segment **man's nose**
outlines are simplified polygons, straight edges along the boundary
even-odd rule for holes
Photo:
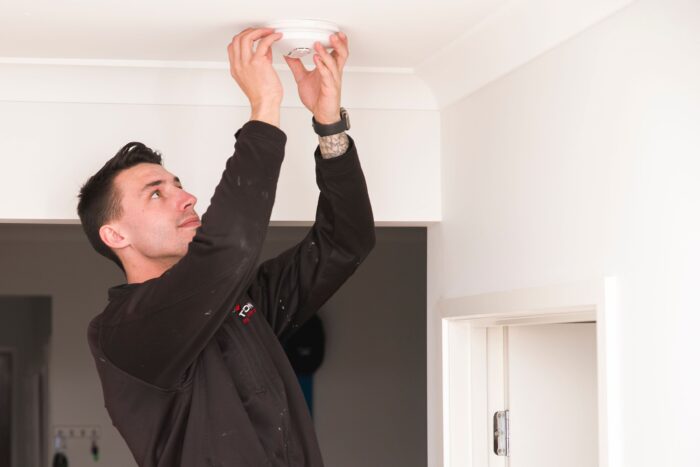
[[[183,211],[194,207],[197,201],[197,198],[193,195],[183,190],[182,191],[182,198],[180,202],[180,207]]]

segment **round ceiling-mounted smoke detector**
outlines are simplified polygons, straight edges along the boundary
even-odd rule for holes
[[[299,58],[314,52],[314,43],[318,41],[327,49],[332,48],[329,39],[330,35],[340,31],[337,25],[328,21],[308,19],[303,19],[299,20],[281,20],[270,23],[265,26],[283,34],[281,39],[273,43],[272,48],[284,55],[293,58]]]

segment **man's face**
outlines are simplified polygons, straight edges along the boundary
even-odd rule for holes
[[[157,261],[172,262],[178,260],[187,253],[188,246],[200,225],[200,220],[194,209],[197,199],[183,189],[179,179],[159,165],[150,163],[141,163],[119,173],[115,179],[114,185],[121,200],[122,215],[116,223],[135,254]]]

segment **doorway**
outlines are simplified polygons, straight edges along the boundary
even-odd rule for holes
[[[48,364],[48,351],[51,323],[51,301],[49,297],[41,296],[0,296],[0,465],[5,466],[39,467],[44,464],[48,438],[48,425],[46,380]]]
[[[485,354],[488,375],[486,380],[487,418],[489,438],[488,467],[596,467],[598,463],[597,426],[596,326],[596,322],[568,322],[556,324],[538,324],[491,326],[475,330],[485,341],[482,349]]]
[[[12,465],[12,433],[11,429],[13,412],[12,407],[12,388],[14,380],[13,375],[13,351],[0,349],[0,465]]]
[[[545,467],[563,465],[581,467],[608,467],[614,454],[609,448],[610,425],[614,426],[616,411],[609,406],[616,399],[615,380],[609,376],[614,370],[615,355],[610,344],[614,329],[614,277],[576,283],[490,293],[443,300],[441,304],[443,347],[443,401],[445,466],[492,467]]]

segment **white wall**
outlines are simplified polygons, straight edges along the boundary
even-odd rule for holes
[[[321,311],[327,338],[325,359],[314,378],[314,412],[317,434],[326,463],[338,467],[400,465],[408,467],[424,467],[426,456],[426,392],[422,382],[425,377],[425,230],[421,228],[384,228],[377,231],[377,246],[362,265]],[[102,390],[87,343],[87,327],[90,320],[105,307],[107,288],[124,280],[118,268],[92,250],[79,226],[0,225],[0,295],[41,295],[51,298],[52,329],[49,365],[50,425],[99,425],[102,434],[100,463],[106,467],[126,467],[136,465],[123,440],[114,428],[103,405]],[[307,228],[271,228],[263,253],[263,258],[276,254],[302,238]],[[95,465],[89,455],[89,440],[67,440],[71,467],[86,467]],[[18,328],[0,328],[0,347],[7,332],[18,332]]]
[[[700,229],[698,214],[700,159],[700,3],[692,0],[641,0],[553,50],[442,111],[442,173],[443,223],[429,232],[429,262],[440,282],[431,281],[429,296],[455,297],[493,291],[545,285],[616,275],[619,279],[619,350],[621,358],[621,413],[623,422],[616,445],[626,467],[690,466],[698,463],[695,447],[696,421],[699,415],[700,376],[694,366],[700,351],[697,285]],[[439,325],[434,315],[429,322],[430,375],[439,381]],[[439,430],[439,383],[429,382],[432,427]],[[439,436],[431,441],[431,465],[439,466]]]
[[[163,152],[166,167],[177,174],[199,199],[200,211],[207,206],[228,156],[234,151],[234,132],[250,118],[249,104],[226,69],[189,69],[146,67],[4,63],[0,64],[0,199],[13,201],[0,203],[0,221],[76,221],[76,196],[81,185],[128,141],[140,141]],[[355,138],[368,183],[376,220],[382,223],[407,222],[417,226],[440,218],[439,180],[439,114],[429,88],[413,75],[398,73],[346,73],[341,103],[349,109],[352,127],[349,133]],[[272,221],[313,221],[317,193],[312,155],[318,140],[311,127],[311,113],[302,107],[290,72],[279,71],[285,90],[280,126],[289,137]]]

